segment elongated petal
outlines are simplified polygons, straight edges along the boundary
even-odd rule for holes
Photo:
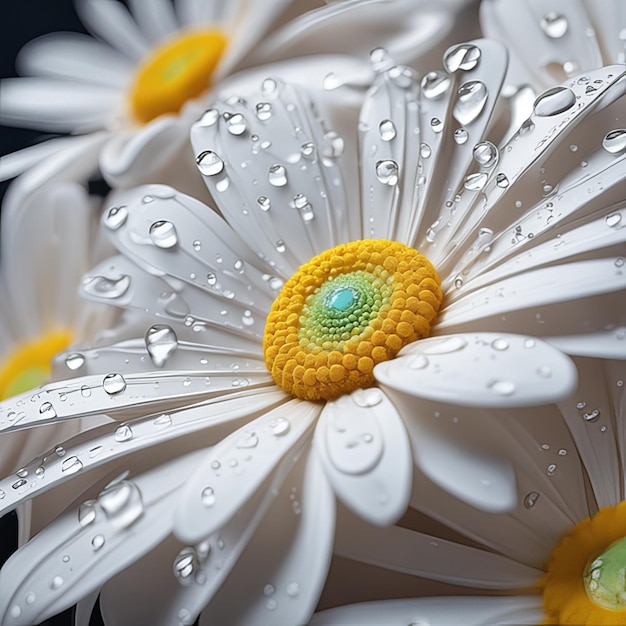
[[[333,402],[327,403],[321,414],[315,433],[315,448],[320,457],[327,476],[339,498],[356,513],[374,524],[387,525],[396,522],[403,514],[407,507],[411,491],[412,467],[411,450],[401,418],[394,406],[379,388],[356,391]]]

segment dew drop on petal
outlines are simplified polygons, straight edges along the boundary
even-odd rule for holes
[[[175,578],[181,585],[186,586],[192,583],[194,579],[194,576],[200,568],[200,563],[196,551],[191,547],[184,547],[175,558],[173,564],[173,573]]]
[[[464,188],[470,191],[477,191],[483,188],[487,181],[488,177],[487,173],[482,172],[467,175],[464,181]]]
[[[216,124],[219,118],[219,111],[215,109],[209,109],[205,111],[196,124],[203,127],[208,127],[212,126]]]
[[[611,131],[604,136],[602,143],[603,148],[610,154],[620,154],[626,150],[626,129],[617,129]]]
[[[110,395],[114,395],[123,392],[126,388],[126,381],[122,375],[118,373],[112,373],[105,376],[103,380],[103,388],[106,393]]]
[[[503,338],[497,338],[492,341],[491,345],[494,350],[499,351],[504,351],[508,349],[509,347],[509,343]]]
[[[273,435],[278,437],[286,435],[289,432],[291,425],[290,421],[284,417],[280,417],[271,419],[268,425],[270,430]]]
[[[484,141],[475,145],[473,151],[473,158],[481,167],[490,168],[496,163],[499,155],[498,150],[494,144],[488,141]]]
[[[433,117],[430,121],[430,123],[431,127],[434,132],[438,133],[442,132],[444,127],[444,123],[438,118],[437,117]]]
[[[287,173],[285,167],[279,164],[275,164],[270,166],[268,174],[268,180],[271,185],[277,187],[281,187],[287,185]]]
[[[581,412],[582,417],[586,422],[591,423],[596,422],[599,418],[601,414],[600,410],[596,408],[596,409]]]
[[[222,172],[224,168],[224,163],[220,157],[214,152],[209,150],[201,153],[196,157],[196,163],[199,170],[203,175],[210,176],[216,175]]]
[[[69,353],[65,358],[65,363],[66,367],[72,371],[76,371],[85,364],[85,359],[83,355],[79,353]]]
[[[376,174],[377,178],[380,182],[389,186],[395,186],[398,182],[398,164],[392,160],[383,160],[376,163]]]
[[[224,114],[226,121],[226,127],[228,131],[231,135],[238,136],[242,135],[246,131],[247,127],[247,122],[244,116],[239,113],[230,115]]]
[[[155,246],[160,248],[167,249],[174,247],[178,242],[178,238],[176,228],[170,221],[160,220],[150,225],[149,234],[151,239]]]
[[[364,408],[371,408],[380,404],[383,400],[383,394],[378,388],[370,388],[368,389],[361,389],[354,391],[351,397],[354,403],[358,406]]]
[[[382,120],[379,125],[379,135],[383,141],[390,141],[396,137],[396,129],[392,121],[388,119]]]
[[[323,138],[325,143],[322,152],[324,157],[331,158],[337,158],[343,154],[345,145],[342,137],[336,131],[329,131],[324,134]]]
[[[133,432],[131,427],[127,424],[122,424],[116,428],[114,436],[115,441],[119,443],[126,442],[132,440],[133,436]]]
[[[74,474],[82,469],[83,465],[81,461],[76,456],[72,456],[65,459],[64,460],[61,467],[62,472],[68,475]]]
[[[262,88],[262,93],[266,96],[271,96],[275,95],[278,89],[278,85],[276,81],[272,78],[267,78],[262,81],[261,90]]]
[[[129,289],[131,282],[129,275],[122,275],[118,278],[114,279],[101,276],[89,276],[84,279],[82,287],[87,294],[107,299],[115,299],[122,296]]]
[[[569,27],[567,19],[564,15],[552,11],[545,14],[540,21],[540,27],[547,37],[554,39],[562,38],[567,32]]]
[[[164,366],[167,361],[176,350],[178,346],[178,342],[177,337],[174,331],[170,326],[162,324],[155,324],[148,329],[145,336],[145,344],[152,361],[155,366],[160,368]]]
[[[432,153],[430,146],[426,143],[422,143],[420,146],[420,154],[421,158],[425,159],[430,157]]]
[[[94,550],[95,551],[97,551],[101,549],[105,544],[105,539],[103,535],[102,534],[98,534],[93,537],[91,543]]]
[[[539,492],[533,491],[525,495],[523,503],[526,509],[530,509],[534,507],[540,496]]]
[[[422,354],[414,355],[410,356],[407,360],[407,365],[410,369],[417,370],[425,369],[429,365],[429,361],[427,357]]]
[[[462,128],[459,128],[454,131],[453,136],[455,142],[459,145],[466,143],[469,137],[468,131]]]
[[[478,65],[481,55],[481,50],[477,46],[470,44],[462,44],[453,47],[446,51],[443,59],[444,67],[448,72],[452,73],[460,69],[466,71],[473,69]]]
[[[513,395],[516,389],[515,385],[512,381],[504,380],[491,380],[487,385],[487,387],[497,394],[503,396],[508,396]]]
[[[39,408],[39,413],[42,419],[52,419],[58,416],[51,402],[44,402]]]
[[[574,93],[567,87],[560,86],[549,89],[540,95],[534,102],[534,112],[537,117],[547,117],[559,114],[567,110],[573,106],[576,100]]]
[[[605,219],[607,226],[613,228],[617,226],[621,223],[622,219],[622,217],[621,213],[616,213],[608,216]]]
[[[447,73],[440,71],[429,71],[423,78],[421,82],[422,91],[425,97],[429,99],[435,99],[446,93],[452,83],[450,77]]]
[[[300,588],[298,583],[296,582],[290,582],[286,587],[287,596],[294,597],[298,596],[300,592]]]
[[[201,501],[204,506],[208,508],[213,507],[216,501],[216,497],[213,488],[208,486],[203,489],[201,496]]]
[[[56,575],[52,580],[50,584],[50,588],[53,590],[57,590],[58,589],[63,585],[64,581],[63,577],[59,575]]]
[[[453,109],[453,115],[458,122],[463,125],[469,124],[477,118],[483,110],[486,103],[488,94],[486,86],[481,81],[471,81],[462,85],[458,90],[458,97]]]
[[[504,173],[499,173],[496,177],[496,185],[501,188],[507,188],[509,185],[509,181],[507,177]]]
[[[126,206],[120,206],[113,207],[109,209],[104,220],[105,225],[111,230],[116,230],[120,228],[126,221],[128,217],[128,211]]]

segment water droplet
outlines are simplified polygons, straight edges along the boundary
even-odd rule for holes
[[[78,510],[78,518],[79,524],[83,527],[88,526],[96,520],[96,510],[94,505],[96,501],[94,500],[87,500],[81,504]]]
[[[441,340],[434,340],[431,344],[426,346],[423,350],[423,354],[430,355],[447,354],[462,350],[467,346],[467,342],[462,336],[451,336]]]
[[[113,299],[120,297],[127,291],[132,281],[128,275],[123,275],[118,278],[114,279],[101,276],[89,276],[84,279],[83,286],[84,291],[88,294],[102,298]]]
[[[41,466],[39,466],[34,470],[35,475],[41,478],[42,477],[45,475],[45,467]]]
[[[265,102],[257,103],[255,109],[257,118],[262,121],[268,121],[272,116],[272,108],[270,103]]]
[[[246,326],[253,326],[255,321],[250,310],[245,310],[242,316],[242,323]]]
[[[314,144],[310,142],[307,142],[301,145],[301,154],[306,158],[310,158],[314,156],[315,152],[315,148]]]
[[[447,73],[440,71],[429,71],[423,78],[421,82],[421,86],[424,96],[429,99],[435,99],[446,93],[450,86],[451,80]]]
[[[596,422],[599,418],[601,414],[600,410],[598,408],[588,411],[582,413],[582,416],[585,421],[591,423]]]
[[[543,32],[551,39],[558,39],[564,36],[568,29],[568,22],[565,16],[552,11],[545,14],[540,21],[540,26]]]
[[[242,114],[238,113],[232,115],[225,113],[224,117],[226,120],[226,127],[228,131],[231,135],[238,136],[242,135],[246,131],[247,127],[247,123],[245,118]]]
[[[324,145],[322,151],[323,156],[329,158],[338,158],[343,154],[344,148],[344,141],[342,137],[338,135],[338,133],[334,131],[329,131],[323,135]]]
[[[377,178],[380,182],[389,186],[395,186],[398,182],[398,166],[396,162],[391,160],[384,160],[376,162],[376,172]]]
[[[471,174],[466,177],[464,183],[464,188],[470,191],[477,191],[483,188],[487,182],[488,176],[485,172],[479,172],[477,173]]]
[[[509,347],[509,343],[503,338],[496,338],[491,342],[491,346],[494,350],[499,351],[504,351],[508,349]]]
[[[59,575],[56,575],[52,580],[50,584],[50,589],[54,590],[58,589],[63,585],[64,581],[63,577]]]
[[[191,547],[184,547],[175,558],[173,564],[173,572],[174,576],[179,583],[184,586],[188,586],[193,582],[194,576],[200,568],[200,562],[195,549]]]
[[[274,594],[275,592],[275,587],[271,584],[267,583],[264,587],[263,592],[265,596],[270,596]]]
[[[537,373],[540,377],[545,378],[550,378],[552,373],[551,368],[545,365],[541,366],[537,368]]]
[[[275,244],[275,248],[278,252],[282,254],[286,251],[286,247],[284,241],[282,240],[277,240]]]
[[[145,336],[145,344],[152,361],[155,366],[160,368],[164,366],[167,361],[176,350],[178,346],[178,341],[175,332],[169,325],[157,324],[150,327]]]
[[[277,81],[271,78],[267,78],[262,81],[261,89],[263,94],[267,96],[275,94],[278,88]]]
[[[116,230],[120,228],[126,221],[128,217],[128,211],[126,206],[119,206],[113,207],[109,209],[104,220],[105,225],[111,230]]]
[[[215,274],[214,273],[210,273],[208,274],[207,275],[207,282],[209,286],[215,286],[217,282],[217,278]]]
[[[284,417],[279,417],[271,419],[268,425],[271,431],[274,436],[284,436],[289,432],[291,425],[290,421]]]
[[[483,110],[486,103],[488,94],[486,86],[481,81],[471,81],[464,84],[459,88],[457,93],[458,97],[453,109],[453,114],[455,118],[460,124],[465,125],[469,124],[477,118]]]
[[[243,433],[241,437],[237,440],[236,445],[237,448],[244,449],[253,448],[257,446],[259,441],[257,434],[254,431]]]
[[[451,73],[455,72],[460,69],[466,71],[473,69],[478,65],[481,55],[481,50],[477,46],[470,44],[461,44],[448,49],[444,55],[443,61],[445,69]]]
[[[610,227],[615,227],[617,226],[621,223],[622,217],[621,213],[616,213],[610,215],[605,218],[606,224]]]
[[[459,128],[454,131],[453,136],[455,142],[459,145],[466,143],[469,137],[468,131],[462,128]]]
[[[394,64],[392,59],[387,51],[383,48],[378,47],[374,49],[370,52],[370,61],[372,65],[373,70],[378,73],[386,71],[390,69]]]
[[[516,389],[515,385],[512,381],[502,380],[491,380],[486,386],[497,394],[503,396],[508,396],[513,395]]]
[[[473,158],[481,167],[490,168],[496,163],[499,155],[498,150],[494,144],[488,141],[477,143],[473,150]]]
[[[65,459],[62,463],[61,468],[63,473],[70,475],[80,471],[83,467],[82,463],[77,456],[72,456]]]
[[[52,419],[58,416],[53,406],[50,402],[46,402],[41,405],[39,409],[39,413],[42,419]]]
[[[162,220],[155,222],[151,225],[149,230],[150,238],[157,247],[167,249],[174,247],[178,242],[178,240],[175,225],[168,221]]]
[[[79,353],[69,353],[65,358],[65,364],[67,368],[73,371],[77,370],[84,365],[85,359],[83,355]]]
[[[36,598],[36,594],[34,592],[30,592],[26,594],[25,599],[26,603],[30,605],[31,605],[35,602]]]
[[[14,489],[18,489],[27,484],[27,481],[24,479],[20,479],[12,484],[12,488]]]
[[[574,93],[567,87],[558,86],[550,89],[546,91],[537,98],[534,103],[534,112],[537,117],[546,117],[556,115],[565,111],[572,107],[576,100]]]
[[[112,373],[105,376],[103,380],[103,388],[106,393],[110,395],[121,393],[126,389],[126,382],[124,378],[121,374],[117,373]]]
[[[550,476],[554,475],[556,471],[557,467],[556,464],[550,464],[547,468],[547,474]]]
[[[300,592],[300,588],[298,583],[296,582],[290,582],[286,587],[287,596],[294,597],[298,596]]]
[[[115,441],[120,443],[128,441],[133,438],[133,432],[131,427],[127,424],[122,424],[116,428],[114,436]]]
[[[432,153],[431,149],[429,145],[423,142],[420,146],[420,156],[424,159],[428,158],[430,157]]]
[[[620,154],[626,150],[626,129],[616,129],[606,134],[602,141],[602,145],[605,150],[611,154]]]
[[[201,501],[204,506],[209,508],[215,505],[216,499],[213,487],[206,486],[201,493]],[[219,462],[217,467],[220,467]]]
[[[359,389],[352,393],[351,397],[354,403],[358,406],[364,408],[370,408],[379,405],[383,400],[383,394],[378,388],[370,388],[368,389]]]
[[[270,184],[276,187],[281,187],[287,185],[287,174],[286,170],[284,166],[277,164],[273,164],[275,165],[270,166],[268,174],[268,180]]]
[[[105,539],[103,535],[102,534],[98,534],[93,537],[91,544],[95,552],[101,549],[105,544]]]
[[[201,153],[196,157],[196,163],[199,170],[203,175],[210,176],[214,176],[222,172],[224,168],[224,163],[220,157],[214,152],[209,150]]]
[[[122,480],[108,486],[100,493],[97,501],[100,507],[108,519],[114,522],[117,527],[124,528],[128,527],[143,515],[144,509],[141,493],[136,485],[129,481]]]
[[[504,173],[499,173],[496,177],[496,185],[501,188],[507,188],[509,185],[509,181],[507,177]]]
[[[395,126],[391,120],[387,119],[381,121],[379,125],[379,132],[380,136],[383,141],[390,141],[395,138],[397,133]]]
[[[430,121],[430,123],[431,127],[434,132],[438,133],[442,132],[443,128],[444,128],[444,124],[439,118],[435,117],[433,117]]]
[[[534,507],[540,496],[539,492],[534,491],[528,493],[524,498],[524,505],[526,509],[530,509]]]

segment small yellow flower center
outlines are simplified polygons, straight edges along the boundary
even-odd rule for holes
[[[71,333],[67,331],[58,331],[48,333],[34,340],[21,344],[8,353],[0,364],[0,400],[4,400],[10,397],[29,390],[46,382],[50,374],[51,366],[51,361],[54,355],[68,347],[71,340]]]
[[[543,602],[547,624],[574,625],[622,625],[626,623],[626,500],[612,507],[604,507],[594,516],[579,523],[566,534],[551,555],[546,574],[543,578]]]
[[[404,345],[428,336],[442,299],[439,277],[429,260],[414,249],[399,243],[386,240],[362,240],[339,245],[322,253],[303,265],[285,284],[275,301],[267,318],[263,344],[266,365],[277,385],[289,393],[306,400],[331,400],[360,388],[367,388],[374,383],[373,369],[376,364],[393,358]]]
[[[187,101],[199,96],[208,88],[212,74],[220,59],[227,45],[227,39],[218,31],[186,32],[152,50],[140,65],[129,95],[131,109],[134,117],[137,121],[144,124],[163,114],[178,112]]]

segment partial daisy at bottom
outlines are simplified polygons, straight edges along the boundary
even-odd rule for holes
[[[378,49],[371,54],[377,77],[364,102],[358,127],[359,171],[341,155],[349,139],[326,129],[304,89],[267,77],[258,93],[217,102],[191,129],[196,161],[220,213],[173,188],[159,184],[114,193],[101,225],[119,252],[84,277],[81,289],[87,298],[117,306],[147,319],[141,336],[81,351],[82,364],[70,372],[59,355],[52,382],[1,405],[0,428],[6,431],[90,415],[106,415],[114,421],[63,442],[0,482],[3,512],[32,499],[34,537],[10,558],[0,573],[4,625],[31,624],[77,603],[78,623],[85,624],[98,595],[105,624],[189,624],[194,623],[302,624],[311,619],[322,593],[332,599],[332,555],[413,576],[473,587],[471,572],[484,570],[485,589],[536,588],[549,551],[576,521],[607,506],[622,516],[623,481],[600,477],[597,489],[607,496],[583,507],[584,481],[576,448],[587,466],[611,453],[617,476],[623,476],[624,247],[626,218],[620,185],[625,169],[624,67],[597,69],[538,96],[531,117],[517,130],[507,128],[515,116],[499,93],[506,70],[506,52],[496,41],[478,40],[448,49],[440,69],[419,78]],[[73,485],[66,514],[50,520],[36,502],[41,493]],[[458,545],[419,533],[422,517],[469,539]],[[524,545],[533,513],[541,520],[536,544]],[[593,428],[594,445],[584,448],[583,428]]]

